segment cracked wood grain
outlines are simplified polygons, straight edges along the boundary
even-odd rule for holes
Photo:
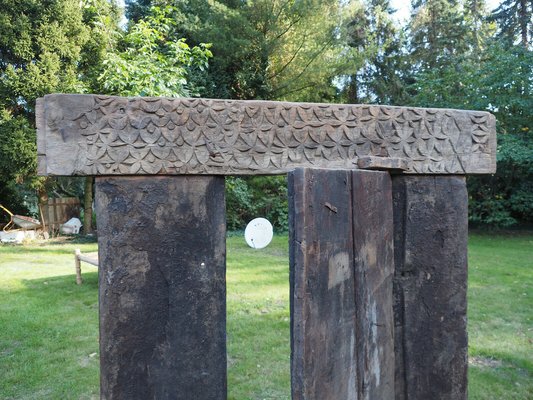
[[[226,328],[224,177],[184,176],[160,177],[142,177],[97,177],[96,182],[96,208],[100,262],[99,275],[101,399],[121,399],[226,400]]]
[[[443,400],[467,400],[467,394],[467,244],[468,231],[467,212],[468,205],[465,178],[454,176],[393,176],[395,274],[393,287],[394,299],[396,376],[395,380],[396,400],[426,399]]]
[[[496,166],[496,137],[494,116],[486,112],[369,105],[317,104],[264,101],[235,101],[229,100],[154,98],[127,98],[97,95],[52,94],[38,100],[37,111],[39,173],[43,175],[116,175],[195,174],[228,175],[281,174],[299,167],[309,167],[333,169],[394,169],[413,174],[473,174],[494,173]]]
[[[311,169],[297,169],[289,175],[290,257],[291,291],[291,355],[292,395],[294,400],[394,400],[394,364],[392,298],[393,248],[391,179],[388,173],[375,171],[338,171]]]

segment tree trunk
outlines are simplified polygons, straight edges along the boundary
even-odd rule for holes
[[[94,177],[90,176],[85,177],[84,198],[84,222],[83,220],[84,233],[85,235],[89,234],[93,232],[92,221],[92,214],[93,192],[93,183]]]
[[[527,0],[521,0],[520,2],[519,19],[521,35],[521,40],[522,44],[526,49],[528,45],[528,23],[530,19],[528,15],[527,4]]]
[[[350,82],[347,89],[347,103],[350,104],[357,104],[359,100],[358,90],[357,83],[358,85],[357,78],[357,73],[350,75]]]

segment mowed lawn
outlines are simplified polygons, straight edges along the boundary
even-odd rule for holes
[[[86,252],[96,250],[96,243],[76,243],[65,241],[21,246],[0,246],[0,399],[98,399],[98,353],[97,276],[95,267],[83,264],[84,285],[75,285],[73,252],[76,247]],[[533,233],[510,236],[471,235],[469,250],[469,275],[470,399],[504,399],[533,400]],[[286,236],[279,236],[267,249],[255,250],[248,248],[241,237],[230,237],[227,242],[228,366],[229,399],[290,399],[289,356],[290,352],[289,327],[288,246]]]

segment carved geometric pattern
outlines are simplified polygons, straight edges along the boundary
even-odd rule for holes
[[[128,98],[94,95],[49,95],[38,101],[38,148],[40,156],[40,173],[54,175],[229,174],[280,174],[301,166],[340,169],[355,169],[359,158],[371,156],[406,159],[410,167],[407,173],[442,174],[492,173],[495,169],[496,138],[494,117],[487,112],[364,105],[317,104],[261,101],[239,101],[179,98]]]

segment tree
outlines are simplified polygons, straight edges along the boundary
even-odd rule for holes
[[[409,25],[411,57],[415,71],[425,71],[449,64],[454,56],[462,54],[468,49],[467,36],[468,31],[457,0],[412,0],[413,11]]]
[[[152,0],[125,0],[126,10],[126,15],[127,19],[133,23],[136,23],[143,18],[149,14],[151,6],[154,5]]]
[[[35,131],[23,116],[13,116],[4,109],[0,117],[0,204],[2,204],[16,213],[23,214],[28,212],[28,208],[24,205],[24,199],[17,187],[21,185],[26,177],[34,174],[36,166],[36,158]],[[1,220],[5,220],[8,216],[2,213]]]
[[[350,16],[350,20],[340,26],[345,49],[342,53],[343,62],[345,66],[342,70],[343,75],[338,76],[341,86],[341,98],[347,103],[355,104],[361,102],[361,98],[364,97],[360,75],[368,59],[367,55],[369,46],[369,38],[371,34],[368,28],[369,23],[369,19],[363,4],[357,4]]]
[[[476,68],[476,89],[471,96],[475,108],[489,110],[495,114],[498,122],[498,170],[494,176],[477,179],[468,179],[472,195],[471,206],[471,219],[476,222],[507,226],[521,222],[529,223],[533,222],[533,120],[530,113],[533,108],[533,52],[520,45],[512,47],[497,41],[486,49],[481,65]]]
[[[533,0],[503,0],[500,4],[492,13],[491,19],[497,22],[499,26],[499,31],[498,36],[512,44],[516,43],[518,39],[522,46],[526,47],[531,45],[531,40],[533,33]]]
[[[207,66],[207,61],[212,55],[208,45],[202,43],[198,46],[190,48],[184,39],[174,39],[169,36],[173,22],[169,15],[174,11],[172,7],[161,8],[151,7],[149,16],[129,26],[128,31],[121,37],[118,50],[114,52],[108,52],[103,62],[103,67],[98,79],[104,93],[126,96],[161,96],[172,97],[189,96],[196,93],[195,89],[188,86],[188,77],[191,71],[197,67],[202,72]]]
[[[366,102],[397,105],[402,104],[405,99],[405,89],[409,75],[409,65],[406,61],[407,55],[404,49],[405,45],[405,37],[392,16],[394,12],[389,0],[371,0],[366,5],[364,16],[352,21],[355,35],[350,35],[351,40],[350,45],[359,44],[360,48],[359,53],[361,69],[358,77],[354,76],[350,81],[352,87],[358,79],[360,88],[359,95],[347,98],[349,102]],[[353,88],[350,92],[356,92]]]
[[[0,0],[0,142],[2,146],[0,173],[0,184],[3,188],[0,201],[17,210],[20,200],[16,192],[23,182],[41,189],[41,195],[45,198],[45,189],[53,180],[37,179],[35,175],[35,99],[50,92],[83,92],[91,88],[91,78],[104,53],[110,40],[110,32],[118,22],[118,8],[114,2],[105,0],[45,0],[41,1],[25,0]],[[18,170],[13,174],[13,165]]]
[[[485,0],[464,0],[463,13],[468,35],[467,40],[471,51],[478,52],[482,49],[487,38],[493,36],[493,24],[487,24],[487,19],[488,13]]]
[[[497,117],[498,145],[498,165],[497,172],[494,176],[468,177],[470,197],[470,220],[475,223],[503,226],[509,226],[522,222],[533,222],[533,140],[531,110],[533,106],[533,84],[531,78],[533,74],[533,53],[521,46],[509,46],[497,40],[490,40],[488,45],[475,57],[456,57],[454,63],[444,68],[419,75],[416,86],[417,92],[412,101],[414,105],[429,107],[447,107],[491,111]]]
[[[175,38],[185,38],[192,46],[207,41],[213,44],[212,50],[214,57],[208,72],[199,78],[205,82],[205,89],[201,94],[206,97],[244,99],[320,100],[331,99],[334,94],[333,80],[342,64],[337,29],[345,15],[346,6],[336,0],[259,0],[247,2],[227,0],[153,1],[129,1],[127,11],[129,15],[139,15],[147,4],[174,4],[176,8],[173,19],[180,22],[176,27]]]

